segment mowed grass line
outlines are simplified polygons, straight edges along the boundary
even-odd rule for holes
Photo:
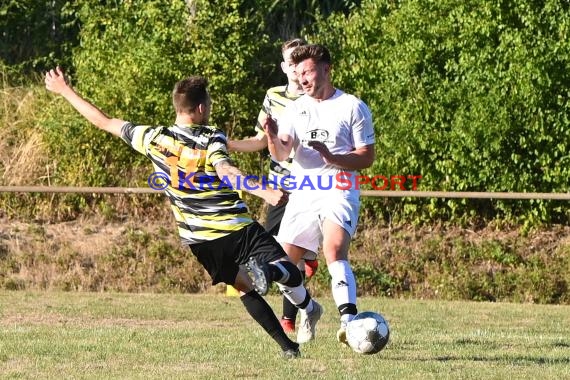
[[[238,298],[217,294],[200,295],[0,291],[0,377],[4,379],[152,379],[378,379],[570,379],[570,306],[405,300],[377,298],[360,298],[360,309],[380,311],[390,323],[392,336],[388,348],[376,355],[363,357],[337,344],[334,337],[338,324],[338,316],[331,298],[320,297],[326,311],[319,325],[317,340],[302,346],[303,358],[291,361],[281,359],[278,348],[253,320],[246,314]],[[277,312],[281,310],[281,299],[271,295],[268,299]]]

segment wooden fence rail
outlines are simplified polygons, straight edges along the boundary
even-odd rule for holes
[[[361,190],[361,196],[393,198],[398,197],[441,198],[485,199],[535,200],[570,200],[570,193],[531,193],[509,192],[460,192],[438,191],[391,191],[369,190]],[[40,193],[89,193],[112,194],[153,194],[160,193],[163,191],[151,189],[150,187],[75,187],[49,186],[0,186],[0,193],[4,192],[15,193],[25,193],[29,192]]]

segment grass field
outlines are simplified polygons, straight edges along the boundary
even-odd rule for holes
[[[302,346],[302,358],[288,362],[280,358],[278,348],[244,311],[238,298],[215,294],[197,295],[0,291],[0,378],[11,379],[254,379],[570,379],[570,306],[405,300],[374,298],[360,298],[360,310],[379,310],[391,324],[391,341],[385,350],[374,356],[359,355],[335,343],[334,335],[339,321],[331,298],[320,297],[326,311],[319,325],[317,340]],[[269,302],[280,311],[280,299],[271,295]]]

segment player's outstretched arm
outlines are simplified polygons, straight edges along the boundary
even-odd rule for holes
[[[227,161],[222,161],[215,165],[215,169],[218,177],[229,181],[234,189],[242,189],[252,194],[261,198],[271,205],[276,206],[286,203],[288,200],[288,194],[281,190],[263,184],[252,176],[248,176],[244,174],[236,167]]]
[[[264,132],[260,132],[255,136],[251,137],[241,140],[229,140],[227,146],[229,151],[238,152],[243,152],[247,153],[256,152],[266,148],[267,146],[267,138]]]
[[[121,129],[125,122],[124,120],[117,119],[109,117],[94,105],[84,99],[71,88],[66,81],[64,74],[59,66],[46,73],[45,80],[46,89],[65,98],[76,110],[90,122],[99,128],[117,136],[121,136]]]

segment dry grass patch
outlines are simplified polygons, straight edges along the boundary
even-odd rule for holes
[[[569,303],[570,265],[570,226],[556,226],[523,234],[515,228],[498,228],[490,226],[477,230],[448,226],[406,226],[392,227],[363,222],[351,248],[351,257],[361,295],[439,299],[465,299],[541,303]],[[95,218],[62,223],[31,223],[0,218],[0,286],[7,289],[48,289],[102,291],[108,290],[132,292],[224,292],[224,286],[211,287],[209,277],[187,249],[180,245],[174,222],[166,209],[161,220],[130,218],[121,223]],[[310,290],[317,296],[330,294],[330,279],[321,256],[321,268],[309,284]]]

